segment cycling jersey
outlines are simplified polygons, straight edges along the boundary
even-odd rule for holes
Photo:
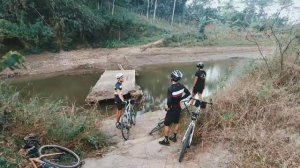
[[[122,83],[121,82],[117,82],[115,85],[115,89],[113,90],[115,90],[114,94],[118,94],[117,90],[122,90]]]
[[[194,87],[198,89],[199,90],[203,89],[201,90],[203,90],[205,85],[206,72],[203,70],[202,69],[198,70],[195,74],[195,77],[197,77],[197,79],[196,83]]]
[[[182,84],[178,83],[171,85],[168,90],[168,95],[167,102],[168,108],[172,109],[176,109],[181,108],[180,105],[180,101],[190,96],[190,94],[189,90],[185,88]]]

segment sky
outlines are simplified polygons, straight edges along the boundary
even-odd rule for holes
[[[300,0],[292,0],[294,1],[293,5],[286,10],[282,12],[281,16],[285,16],[289,18],[290,22],[300,22]],[[275,3],[275,4],[271,6],[266,8],[265,11],[267,11],[268,15],[270,15],[276,13],[280,9],[279,5]],[[227,2],[230,0],[211,0],[212,7],[215,7],[222,6]],[[237,10],[241,10],[245,7],[244,6],[241,2],[243,0],[232,0],[235,2],[233,3]],[[188,4],[189,4],[194,1],[198,1],[196,0],[188,0]]]

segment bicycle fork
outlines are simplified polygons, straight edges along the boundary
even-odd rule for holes
[[[188,138],[190,138],[189,141],[189,147],[190,145],[193,137],[195,125],[194,121],[193,123],[192,121],[189,125],[188,129],[186,131],[182,140],[182,143],[185,141],[188,136],[188,134],[191,132],[189,131],[193,131],[191,133],[191,137]]]

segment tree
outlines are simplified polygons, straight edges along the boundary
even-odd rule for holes
[[[153,17],[153,23],[155,20],[156,16],[157,2],[159,0],[155,0],[154,10]]]
[[[112,6],[113,4],[112,9],[112,15],[114,15],[115,4],[115,0],[113,0]]]
[[[149,19],[149,12],[150,4],[150,0],[147,0],[147,19]]]
[[[176,5],[176,0],[174,0],[173,10],[171,22],[171,26],[172,24],[173,26],[174,16]]]

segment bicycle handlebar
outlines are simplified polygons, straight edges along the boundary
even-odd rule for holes
[[[201,100],[193,98],[190,98],[191,101],[191,99],[194,100],[201,102],[199,103],[204,103],[208,104],[213,105],[212,100],[211,98],[210,101],[211,102],[208,102]]]

